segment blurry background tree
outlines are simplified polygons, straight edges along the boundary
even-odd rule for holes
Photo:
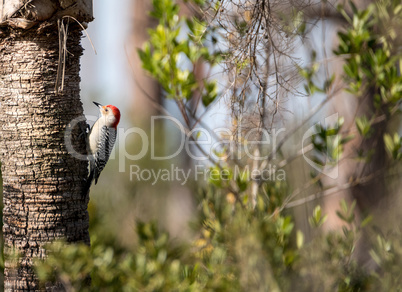
[[[84,123],[83,108],[80,99],[79,75],[80,67],[79,61],[82,54],[80,42],[83,26],[78,22],[88,22],[92,20],[92,1],[9,1],[0,2],[0,97],[0,148],[2,172],[4,257],[1,263],[4,270],[4,291],[35,291],[39,289],[37,278],[32,267],[35,259],[42,259],[46,257],[45,245],[57,239],[63,239],[69,242],[84,242],[89,245],[87,200],[82,200],[82,191],[87,173],[87,159],[78,159],[69,153],[68,146],[85,155],[85,139],[78,139],[80,128],[73,120],[78,118],[80,123]],[[58,287],[60,283],[47,283],[49,289]]]
[[[401,153],[401,139],[398,133],[402,81],[399,66],[401,51],[398,35],[402,17],[401,1],[377,1],[370,5],[348,3],[336,8],[337,2],[210,1],[196,0],[185,2],[193,18],[180,13],[180,5],[172,0],[154,0],[151,14],[156,23],[149,32],[150,38],[139,53],[144,70],[159,83],[162,102],[156,108],[164,115],[181,116],[183,132],[180,136],[170,127],[164,128],[165,144],[175,143],[178,137],[187,137],[189,141],[199,142],[197,154],[209,157],[204,166],[210,172],[207,181],[201,177],[186,184],[197,207],[166,199],[166,192],[175,182],[130,181],[127,166],[138,165],[147,170],[164,169],[178,161],[152,162],[151,168],[142,160],[118,159],[126,164],[125,173],[110,175],[109,180],[100,185],[90,204],[92,246],[56,244],[50,247],[53,256],[36,268],[42,281],[59,280],[69,290],[81,290],[204,291],[326,291],[397,291],[402,289],[399,278],[402,255],[399,178]],[[173,204],[180,206],[176,213],[185,213],[180,226],[186,226],[188,214],[193,214],[190,224],[192,232],[178,235],[166,210]],[[212,137],[218,146],[211,149],[202,145],[205,132],[212,133],[220,119],[227,130]],[[379,206],[379,193],[385,192],[384,182],[392,200],[385,210]],[[363,190],[376,201],[349,195],[352,190]],[[207,73],[202,83],[198,80],[196,70],[200,62]],[[82,288],[82,282],[91,271],[92,287]],[[347,114],[338,109],[341,105],[351,111]],[[194,101],[195,93],[202,95],[199,103]],[[387,154],[385,163],[381,158],[385,150]],[[138,139],[136,149],[144,142]],[[345,100],[344,90],[350,93]],[[365,245],[359,243],[363,237]]]
[[[144,73],[142,67],[142,63],[137,52],[149,38],[148,30],[155,27],[158,23],[157,19],[148,13],[143,12],[152,10],[152,1],[133,1],[132,6],[133,15],[132,32],[128,40],[128,47],[130,50],[130,63],[134,80],[133,89],[132,109],[133,115],[132,123],[144,129],[149,138],[152,135],[155,139],[155,154],[158,156],[174,152],[178,145],[175,141],[180,141],[182,133],[179,131],[172,131],[172,123],[162,119],[157,119],[151,122],[151,117],[164,114],[163,108],[170,109],[176,105],[170,100],[163,99],[163,94],[162,89],[157,80]],[[171,182],[160,189],[162,190],[150,189],[148,183],[142,184],[138,184],[138,187],[143,189],[143,192],[139,191],[136,197],[136,204],[155,206],[154,212],[162,212],[157,209],[159,204],[163,204],[167,207],[163,212],[165,217],[170,219],[168,220],[161,219],[160,224],[166,224],[166,228],[176,235],[184,235],[183,228],[186,229],[185,223],[189,218],[189,212],[182,212],[183,209],[189,210],[193,203],[191,194],[187,187],[175,182]],[[173,164],[183,169],[190,169],[192,165],[192,161],[184,150],[171,161],[167,161],[165,168]],[[140,167],[151,168],[157,171],[161,166],[161,161],[153,161],[148,157],[140,162]],[[179,14],[189,18],[193,13],[183,1],[178,3],[180,8]],[[196,79],[202,82],[203,67],[201,63],[196,69]],[[179,109],[173,109],[172,114],[174,118],[182,119]],[[194,91],[194,98],[190,99],[194,101],[200,98],[198,93]],[[151,132],[152,123],[155,127],[155,132]],[[138,141],[134,139],[133,144],[134,148]],[[161,192],[165,193],[163,197],[159,196]],[[181,205],[176,203],[171,204],[171,202],[181,202]],[[158,201],[154,202],[151,198],[155,198]],[[188,104],[191,107],[195,106]],[[176,136],[177,139],[172,138]]]

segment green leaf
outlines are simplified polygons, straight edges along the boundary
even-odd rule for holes
[[[348,211],[348,207],[345,199],[342,199],[340,202],[341,210],[345,213],[349,212]]]
[[[374,218],[370,215],[371,216],[367,216],[360,224],[361,227],[363,228],[369,224],[373,219]]]
[[[324,90],[327,91],[329,90],[333,83],[335,79],[335,74],[333,74],[329,79],[325,80],[324,85]]]
[[[356,125],[359,132],[363,137],[368,137],[371,131],[371,121],[368,120],[366,116],[360,116],[362,117],[357,117],[355,120]]]
[[[402,140],[400,136],[396,133],[395,132],[393,136],[389,135],[391,134],[385,133],[383,139],[384,139],[384,143],[387,151],[393,159],[397,160],[402,158],[402,153],[400,152],[402,145]]]
[[[216,81],[212,81],[210,82],[206,81],[205,80],[204,85],[205,92],[202,97],[202,102],[205,107],[206,107],[212,103],[216,98],[218,96],[217,89],[217,85]]]
[[[391,136],[387,133],[385,134],[384,135],[384,142],[387,150],[391,155],[391,157],[394,150],[394,142]]]
[[[304,235],[302,231],[298,230],[297,229],[296,236],[296,245],[299,250],[303,245],[304,243]]]
[[[312,227],[316,227],[317,228],[324,224],[327,219],[327,215],[323,216],[322,215],[322,211],[320,206],[316,206],[314,210],[313,211],[313,216],[309,218],[309,222]]]

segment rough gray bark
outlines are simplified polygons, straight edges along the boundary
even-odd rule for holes
[[[67,125],[75,118],[83,116],[83,110],[79,95],[79,58],[83,52],[80,43],[81,32],[77,28],[70,31],[66,49],[70,52],[66,64],[64,92],[55,95],[55,88],[58,54],[58,40],[57,33],[39,35],[34,31],[12,39],[2,39],[0,43],[0,74],[1,78],[0,87],[1,104],[0,109],[0,155],[2,161],[4,216],[4,234],[6,259],[5,266],[5,291],[20,291],[38,288],[32,267],[34,257],[45,258],[44,244],[63,238],[70,242],[82,241],[89,244],[87,203],[81,200],[81,190],[83,186],[83,180],[87,175],[87,161],[78,160],[68,153],[64,138]],[[72,142],[78,152],[85,153],[85,145],[83,140],[78,139],[78,126],[73,133]],[[18,265],[12,260],[12,248],[19,253]]]
[[[80,101],[79,74],[80,67],[79,60],[83,50],[80,44],[81,27],[74,23],[69,25],[66,47],[67,51],[64,69],[64,87],[56,93],[56,86],[59,61],[59,36],[57,22],[61,9],[57,4],[57,10],[46,16],[50,21],[40,22],[40,26],[23,31],[10,24],[10,19],[18,17],[27,17],[36,24],[43,20],[31,15],[28,6],[11,15],[2,15],[0,26],[8,25],[0,33],[0,154],[3,183],[3,223],[5,260],[4,283],[5,291],[41,291],[34,272],[33,265],[35,258],[44,259],[46,255],[44,245],[58,239],[63,239],[69,242],[82,242],[89,244],[87,200],[82,200],[81,195],[87,173],[87,160],[73,157],[66,147],[68,142],[79,153],[86,153],[84,136],[80,137],[81,129],[76,124],[66,142],[65,135],[72,125],[75,118],[80,118],[84,121],[82,102]],[[47,289],[56,290],[61,289],[57,282],[48,285]],[[74,13],[70,10],[67,14],[79,18],[79,13]],[[1,5],[7,6],[7,1]],[[30,8],[37,9],[37,5]]]
[[[64,16],[74,17],[80,21],[92,21],[93,9],[92,0],[61,0],[57,1],[51,0],[2,0],[0,3],[0,26],[7,26],[17,28],[28,29],[38,24],[41,24],[49,19],[53,20],[62,18]]]

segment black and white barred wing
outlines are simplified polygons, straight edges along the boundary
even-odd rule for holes
[[[101,129],[101,133],[100,137],[98,144],[98,151],[94,155],[94,174],[95,184],[96,184],[100,174],[104,168],[106,164],[109,159],[111,153],[116,140],[117,133],[116,129],[103,126]]]

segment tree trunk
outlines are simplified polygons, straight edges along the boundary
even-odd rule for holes
[[[33,268],[33,262],[35,258],[44,259],[46,255],[44,245],[58,239],[63,239],[69,242],[82,242],[89,244],[87,200],[83,200],[81,196],[87,171],[87,161],[72,154],[68,145],[72,145],[76,152],[85,153],[85,137],[79,137],[81,130],[77,125],[70,132],[76,118],[81,118],[81,123],[85,120],[79,94],[80,93],[79,60],[83,50],[80,44],[81,28],[76,24],[69,26],[68,37],[66,44],[66,54],[63,90],[55,91],[59,60],[59,36],[56,21],[53,21],[51,26],[47,26],[41,33],[37,28],[24,31],[9,29],[1,34],[0,46],[0,154],[3,183],[3,222],[5,260],[4,283],[5,291],[39,291],[39,286]],[[58,283],[52,283],[46,288],[58,290]]]
[[[345,145],[343,153],[343,161],[339,165],[337,179],[323,177],[322,181],[325,186],[343,185],[352,179],[357,179],[374,175],[376,179],[371,180],[364,184],[359,184],[349,189],[337,191],[336,196],[330,196],[323,199],[324,211],[329,217],[325,226],[328,230],[339,229],[346,223],[338,217],[335,211],[339,209],[339,201],[344,198],[349,204],[356,199],[358,209],[356,213],[358,221],[367,214],[381,214],[390,207],[387,201],[389,197],[384,176],[385,172],[378,174],[379,170],[386,168],[386,154],[383,137],[390,119],[387,119],[372,126],[372,137],[364,139],[358,135],[351,141]],[[345,120],[343,130],[351,131],[355,126],[355,118],[363,115],[370,117],[376,112],[374,104],[375,89],[374,88],[364,96],[357,97],[345,92],[341,92],[334,97],[331,103],[335,113],[339,113]],[[344,26],[348,25],[341,14],[334,9],[336,2],[330,5],[329,2],[317,10],[313,6],[303,11],[313,19],[323,18],[326,23],[333,26],[333,35],[327,35],[327,43],[332,37],[334,49],[338,44],[339,38],[337,34]],[[364,232],[362,237],[356,244],[355,254],[359,262],[368,266],[368,262],[373,262],[369,254],[369,239]],[[342,76],[344,72],[343,68],[344,62],[338,60],[331,63],[331,71],[337,76]],[[370,150],[375,149],[370,159],[364,162],[356,160],[357,149],[362,150],[367,158]],[[373,2],[372,0],[353,0],[358,9],[363,9]],[[348,14],[353,14],[350,6],[343,3]],[[327,20],[333,20],[332,24]],[[322,5],[324,3],[316,2]]]

